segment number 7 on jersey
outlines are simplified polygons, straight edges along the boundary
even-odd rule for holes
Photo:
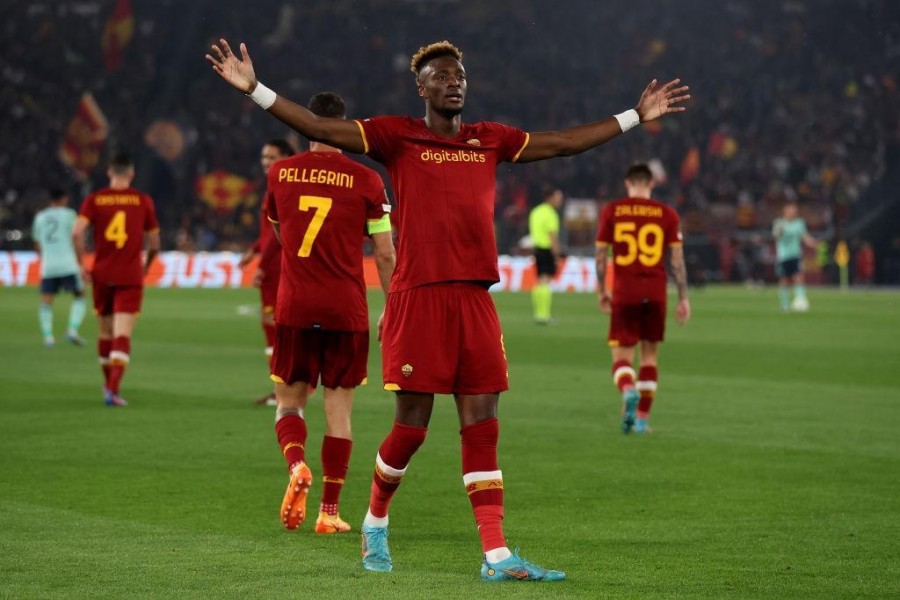
[[[301,195],[299,199],[299,210],[306,212],[312,209],[316,210],[314,214],[304,237],[298,253],[298,257],[309,257],[315,240],[332,206],[333,198],[307,195]]]

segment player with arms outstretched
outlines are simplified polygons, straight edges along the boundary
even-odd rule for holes
[[[89,195],[84,201],[72,234],[76,253],[84,278],[91,281],[94,306],[98,321],[98,348],[99,360],[104,376],[103,398],[108,406],[127,406],[120,393],[120,384],[126,368],[130,361],[132,332],[142,304],[145,276],[160,249],[160,233],[154,204],[151,197],[131,186],[135,174],[133,161],[123,153],[111,159],[108,169],[109,186]],[[85,251],[85,232],[88,226],[93,226],[95,256],[92,268],[89,273],[84,263]],[[142,258],[146,238],[146,258]]]
[[[72,242],[72,233],[77,217],[75,211],[68,207],[69,196],[62,190],[52,190],[48,207],[38,213],[35,218],[32,229],[32,236],[35,246],[41,257],[41,272],[39,320],[45,346],[50,347],[54,346],[52,302],[61,289],[70,292],[75,296],[70,309],[66,339],[74,345],[83,346],[85,341],[77,333],[86,312],[83,286],[79,265]]]
[[[321,451],[323,490],[315,532],[322,535],[349,531],[351,526],[341,519],[338,509],[339,497],[348,469],[352,445],[351,412],[354,389],[366,381],[369,340],[368,312],[363,267],[363,236],[371,236],[380,283],[387,295],[395,260],[388,204],[382,179],[375,171],[345,157],[339,149],[320,142],[311,142],[309,151],[275,162],[269,171],[267,199],[268,215],[282,244],[282,271],[275,314],[276,328],[272,369],[277,404],[275,431],[291,475],[281,508],[282,523],[289,530],[295,529],[305,520],[307,495],[313,478],[305,458],[307,430],[304,414],[311,388],[321,378],[326,425]],[[340,95],[324,92],[312,96],[308,109],[321,118],[345,119],[345,105]]]
[[[671,266],[679,297],[675,320],[680,324],[687,322],[691,315],[679,219],[674,209],[652,199],[653,174],[645,163],[629,167],[625,177],[627,197],[607,204],[602,211],[596,245],[596,271],[599,289],[599,306],[603,312],[610,315],[608,342],[611,349],[613,379],[623,398],[622,427],[623,433],[649,433],[648,418],[657,388],[658,372],[658,344],[664,340],[667,299],[667,275],[664,262],[665,252],[669,250]],[[614,257],[615,291],[611,298],[606,288],[607,255],[611,248]],[[635,348],[640,343],[640,371],[636,374],[633,367]]]
[[[254,244],[242,255],[239,265],[243,269],[258,255],[259,261],[253,276],[253,284],[260,289],[261,311],[261,324],[266,341],[265,354],[268,359],[270,370],[275,336],[275,311],[281,266],[281,247],[275,236],[272,223],[266,218],[268,194],[264,192],[260,205],[259,226],[259,235]],[[273,139],[263,145],[260,154],[260,163],[264,176],[268,177],[269,169],[274,162],[288,157],[294,154],[294,150],[288,142],[282,139]],[[276,405],[274,392],[270,392],[256,400],[256,404]]]
[[[637,124],[685,109],[676,105],[690,97],[676,79],[658,88],[655,80],[648,85],[636,108],[597,122],[558,131],[531,134],[496,122],[461,123],[468,84],[460,50],[445,40],[419,49],[410,60],[417,91],[425,106],[425,118],[379,117],[354,122],[321,118],[258,83],[246,48],[242,43],[238,58],[223,39],[207,57],[217,74],[286,124],[308,137],[354,153],[365,153],[386,166],[396,195],[397,247],[398,259],[385,312],[382,349],[384,389],[397,392],[395,424],[378,451],[368,513],[363,524],[363,567],[372,571],[390,571],[393,566],[387,542],[388,507],[412,457],[425,439],[436,393],[454,395],[461,428],[463,483],[473,509],[484,553],[483,580],[554,581],[565,579],[563,572],[544,569],[509,551],[503,533],[503,480],[497,458],[499,394],[508,389],[507,367],[499,321],[488,287],[499,280],[493,220],[497,165],[502,162],[526,162],[576,154],[602,144]]]

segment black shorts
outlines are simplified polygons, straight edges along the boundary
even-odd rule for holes
[[[556,275],[557,268],[555,258],[551,249],[536,248],[534,251],[535,261],[538,276],[546,275],[552,277]]]
[[[83,288],[79,275],[68,275],[59,277],[43,278],[40,284],[40,293],[44,294],[55,295],[61,291],[67,291],[77,295],[82,294]]]
[[[777,276],[784,277],[791,277],[801,271],[800,258],[795,258],[782,261],[779,262],[776,268]]]

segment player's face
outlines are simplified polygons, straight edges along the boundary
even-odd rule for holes
[[[261,151],[260,158],[260,163],[265,174],[268,174],[269,170],[273,163],[285,157],[282,155],[277,147],[270,145],[264,145]]]
[[[458,114],[462,112],[467,88],[465,69],[459,61],[452,57],[447,56],[434,59],[427,64],[420,75],[420,79],[418,88],[419,94],[433,108],[443,113]]]
[[[783,214],[785,219],[789,220],[793,219],[797,216],[798,212],[797,205],[792,203],[784,206]]]

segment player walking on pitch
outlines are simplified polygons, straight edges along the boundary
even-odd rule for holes
[[[86,310],[83,285],[78,260],[73,246],[72,233],[77,217],[75,211],[68,207],[69,197],[63,190],[53,190],[51,194],[49,206],[38,213],[33,223],[32,236],[35,246],[41,257],[41,272],[39,320],[45,346],[50,347],[54,346],[52,305],[55,296],[62,290],[71,292],[74,297],[70,310],[66,338],[73,345],[84,346],[84,341],[79,335],[78,330],[83,320]]]
[[[133,161],[127,156],[119,154],[111,160],[108,168],[109,186],[90,195],[84,201],[72,234],[76,253],[84,278],[91,281],[94,306],[98,321],[98,348],[99,360],[104,376],[103,398],[108,406],[127,406],[120,394],[120,384],[126,368],[130,362],[131,338],[142,303],[144,277],[160,249],[160,235],[153,199],[131,186],[135,174]],[[92,269],[89,273],[84,265],[85,247],[85,231],[89,225],[93,226],[95,256]],[[145,235],[147,242],[146,258],[142,260]]]
[[[800,215],[796,201],[784,204],[782,217],[774,220],[772,234],[776,241],[776,270],[779,280],[778,294],[782,312],[789,312],[792,308],[798,312],[806,312],[809,308],[809,303],[806,296],[805,279],[802,267],[803,245],[815,250],[818,242],[808,233],[805,221]],[[793,284],[793,301],[789,287]]]
[[[272,223],[266,218],[268,193],[264,192],[260,205],[259,224],[259,234],[255,243],[242,255],[239,265],[243,270],[258,254],[260,260],[253,275],[253,284],[260,289],[261,309],[261,324],[266,342],[265,353],[271,370],[275,333],[275,318],[274,318],[281,267],[281,247],[275,236]],[[263,145],[260,155],[260,163],[267,182],[270,167],[274,162],[288,157],[294,154],[294,150],[286,140],[274,139]],[[274,391],[257,399],[256,404],[276,405]]]
[[[483,580],[562,580],[563,572],[543,569],[509,551],[503,533],[503,481],[497,458],[499,393],[508,389],[507,368],[499,321],[488,287],[499,280],[493,220],[497,165],[501,162],[525,162],[576,154],[597,146],[640,123],[685,109],[675,105],[690,98],[677,79],[657,88],[655,79],[647,86],[635,110],[559,132],[530,133],[492,121],[466,125],[460,120],[468,87],[461,51],[445,40],[422,48],[410,60],[417,91],[425,106],[425,118],[379,117],[354,122],[320,118],[258,83],[245,45],[238,59],[224,40],[207,57],[220,77],[301,134],[354,153],[365,153],[386,166],[397,196],[398,258],[384,317],[382,346],[384,389],[396,392],[396,419],[377,456],[369,508],[363,526],[363,567],[377,572],[393,569],[387,542],[388,507],[414,453],[424,441],[436,394],[454,394],[461,428],[463,482],[474,512],[484,554]]]
[[[622,428],[624,433],[649,433],[648,419],[657,388],[658,372],[658,344],[664,340],[667,296],[667,276],[663,258],[668,247],[671,266],[679,297],[675,320],[680,324],[686,323],[691,315],[679,219],[673,209],[651,198],[654,185],[651,169],[645,164],[636,164],[628,169],[625,179],[627,198],[608,203],[602,211],[596,245],[596,272],[599,288],[599,306],[603,312],[610,315],[608,342],[611,349],[613,380],[623,397]],[[607,254],[611,247],[614,256],[615,288],[612,298],[606,289]],[[635,349],[640,342],[640,371],[636,374],[633,367]]]
[[[310,151],[275,162],[269,172],[266,205],[276,235],[281,238],[282,270],[275,312],[276,329],[272,367],[277,402],[275,432],[291,475],[281,508],[282,523],[289,531],[298,527],[306,518],[306,500],[313,477],[304,457],[307,432],[304,414],[311,388],[321,378],[326,425],[321,451],[323,490],[315,532],[322,535],[350,531],[350,526],[339,517],[338,501],[348,468],[352,446],[351,411],[354,389],[366,381],[369,340],[368,312],[363,266],[362,237],[371,236],[380,283],[387,296],[395,259],[387,199],[380,175],[343,155],[339,149],[320,142],[311,142]],[[346,107],[340,95],[325,92],[312,96],[308,110],[321,117],[344,120]]]

